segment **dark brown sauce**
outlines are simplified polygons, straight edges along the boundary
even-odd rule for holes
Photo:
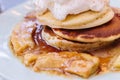
[[[62,50],[60,50],[55,48],[47,44],[42,38],[41,33],[44,26],[41,25],[37,23],[37,21],[35,11],[33,11],[29,13],[25,16],[24,20],[25,18],[25,21],[33,21],[34,22],[35,21],[36,22],[35,27],[36,28],[34,32],[32,34],[33,39],[36,45],[34,49],[30,51],[32,51],[37,50],[38,52],[36,53],[40,54],[40,52],[58,52]]]
[[[44,26],[43,26],[36,24],[36,26],[37,26],[35,31],[33,35],[33,38],[36,44],[36,47],[39,47],[41,51],[50,52],[58,52],[62,50],[60,50],[55,48],[47,44],[42,38],[41,33]]]

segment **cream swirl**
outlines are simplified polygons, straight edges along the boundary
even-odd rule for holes
[[[33,0],[33,1],[35,5],[37,10],[39,10],[42,15],[46,10],[48,10],[52,13],[55,18],[59,20],[63,20],[65,19],[67,15],[72,14],[78,14],[89,10],[96,11],[101,11],[104,7],[105,3],[104,0]]]

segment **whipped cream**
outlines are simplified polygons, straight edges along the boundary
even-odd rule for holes
[[[103,9],[105,4],[104,0],[33,0],[33,1],[35,5],[37,10],[39,10],[41,14],[42,14],[48,10],[52,13],[55,18],[59,20],[64,20],[68,14],[78,14],[89,10],[96,11],[101,11]]]

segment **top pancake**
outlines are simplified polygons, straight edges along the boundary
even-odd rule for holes
[[[88,11],[75,15],[68,15],[66,19],[61,21],[54,18],[54,17],[51,12],[48,11],[41,15],[40,15],[38,11],[37,18],[42,25],[46,25],[52,27],[50,28],[55,28],[70,29],[82,29],[94,27],[105,23],[109,21],[113,18],[114,14],[114,13],[110,7],[109,6],[105,6],[103,10],[99,12],[92,11]]]
[[[84,42],[91,42],[106,41],[112,41],[116,39],[120,38],[120,15],[119,17],[118,13],[116,13],[113,19],[109,22],[100,26],[94,27],[95,28],[83,29],[75,30],[61,29],[53,29],[54,33],[55,33],[60,36],[66,39],[75,41]]]

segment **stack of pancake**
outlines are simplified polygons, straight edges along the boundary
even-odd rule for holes
[[[37,17],[39,21],[43,26],[42,35],[43,40],[49,45],[54,47],[58,49],[72,51],[88,51],[98,49],[104,46],[106,46],[108,45],[117,39],[120,38],[120,19],[119,17],[113,10],[109,5],[107,5],[99,12],[91,11],[91,10],[81,13],[80,13],[76,15],[68,15],[65,20],[58,20],[54,17],[50,11],[46,11],[45,13],[41,15],[42,14],[37,13]]]

